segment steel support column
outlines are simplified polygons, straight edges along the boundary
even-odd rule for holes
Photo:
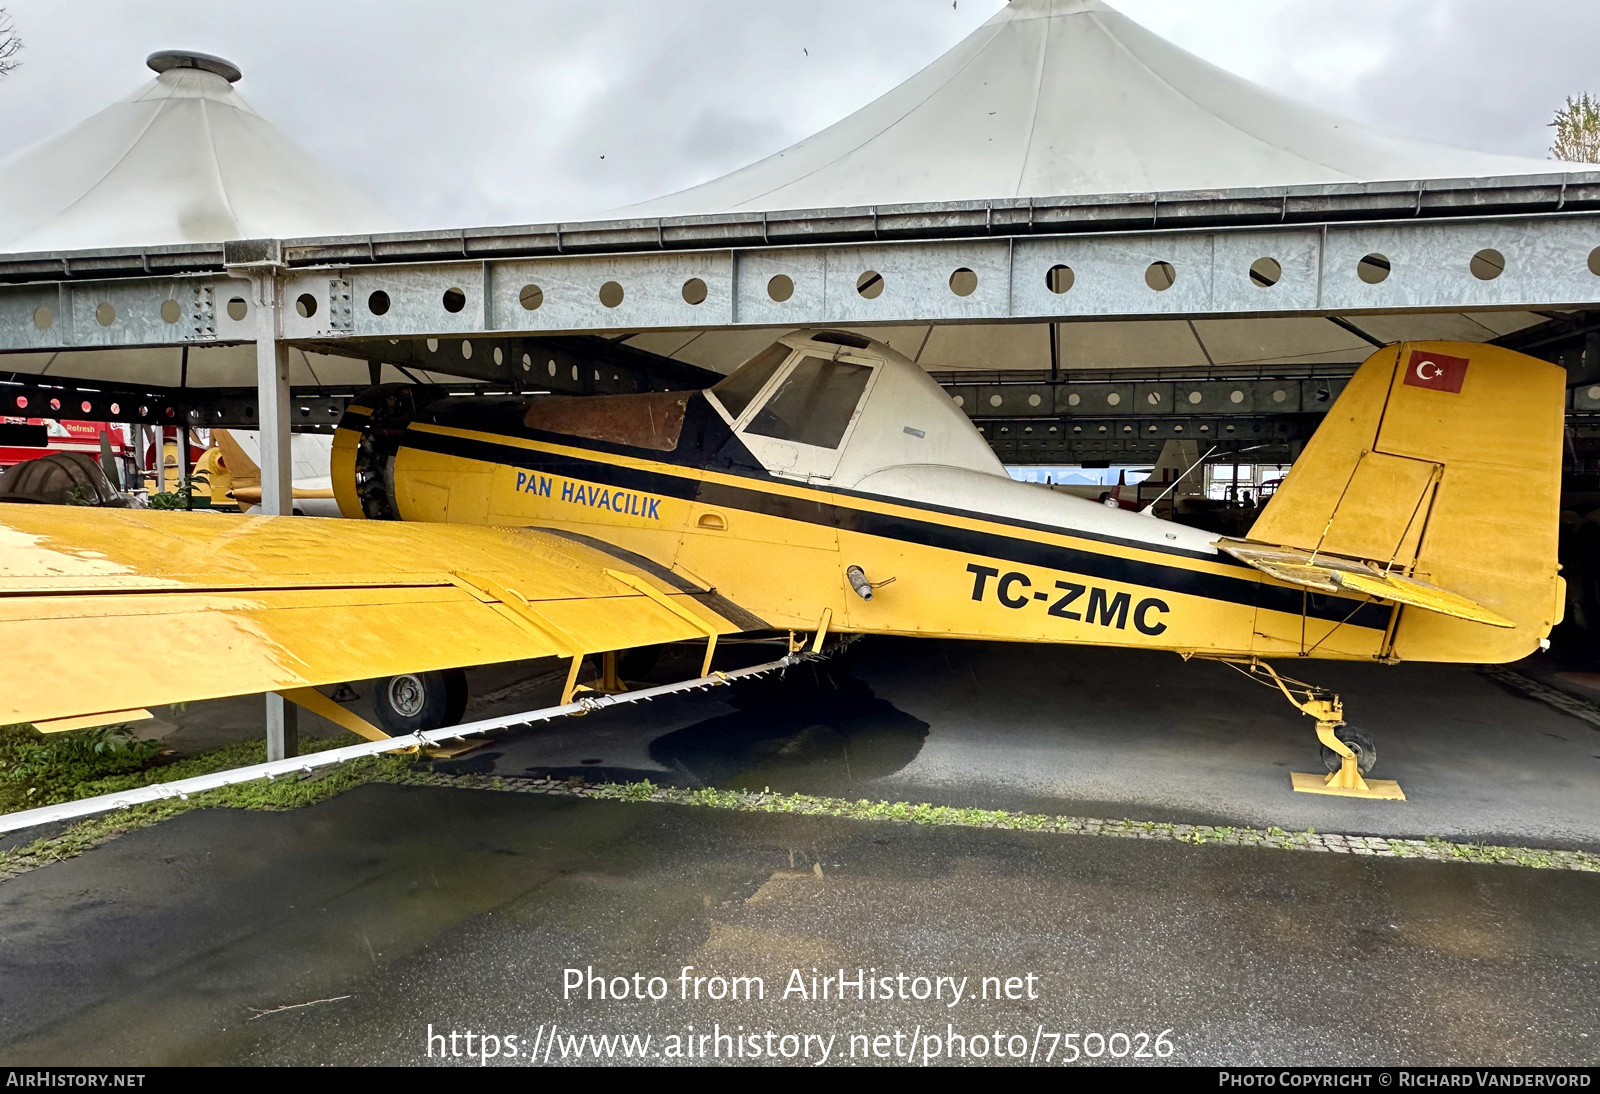
[[[275,271],[259,273],[254,279],[253,293],[256,311],[256,344],[261,484],[262,489],[261,512],[270,515],[292,515],[292,465],[290,453],[290,391],[287,347],[281,340],[280,281]]]
[[[255,315],[261,484],[261,512],[276,516],[293,515],[290,415],[291,407],[287,347],[282,341],[281,305],[282,291],[281,270],[276,264],[262,263],[251,271]],[[297,708],[277,693],[268,693],[265,698],[267,752],[268,762],[298,755]]]
[[[266,693],[266,733],[268,762],[298,755],[298,709],[295,705],[276,693]]]

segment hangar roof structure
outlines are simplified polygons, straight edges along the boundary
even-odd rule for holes
[[[726,176],[618,212],[628,216],[671,216],[986,199],[1194,192],[1265,187],[1406,182],[1544,174],[1580,166],[1467,150],[1391,136],[1298,103],[1241,79],[1174,46],[1098,0],[1014,0],[961,43],[888,93],[811,137]],[[1191,368],[1357,362],[1370,350],[1369,339],[1321,321],[1283,320],[1272,323],[1202,320],[1197,323],[1103,323],[1050,332],[993,326],[892,328],[874,333],[932,370],[1142,367]],[[1490,316],[1448,315],[1376,320],[1362,330],[1383,341],[1432,337],[1482,341],[1544,321],[1540,316],[1517,311]],[[630,343],[724,372],[737,365],[757,338],[713,331],[696,337],[642,335]]]
[[[0,348],[17,384],[62,382],[156,393],[122,408],[204,422],[277,427],[266,395],[293,386],[301,425],[337,417],[337,387],[389,376],[459,377],[506,390],[584,392],[701,385],[795,328],[843,327],[880,337],[937,376],[974,418],[1069,421],[1076,415],[1134,412],[1115,385],[1153,383],[1136,401],[1150,425],[1121,421],[1114,430],[1162,436],[1174,416],[1252,410],[1252,393],[1215,408],[1197,386],[1178,408],[1171,382],[1209,378],[1293,380],[1264,394],[1266,412],[1305,410],[1303,384],[1323,400],[1374,344],[1427,337],[1501,342],[1567,361],[1575,382],[1600,380],[1600,326],[1586,309],[1600,307],[1600,168],[1457,150],[1384,136],[1287,101],[1182,53],[1095,0],[1015,0],[983,28],[899,88],[796,147],[725,177],[602,220],[408,232],[258,233],[264,238],[107,237],[94,246],[0,253]],[[171,347],[189,347],[192,361],[255,343],[258,392],[238,386],[212,400],[171,394]],[[227,77],[202,68],[158,77],[201,82],[226,99]],[[192,366],[186,382],[223,388],[243,380],[242,369],[198,378]],[[1576,387],[1572,408],[1600,411],[1600,387]],[[300,371],[293,355],[349,365]],[[263,363],[287,348],[286,376]]]

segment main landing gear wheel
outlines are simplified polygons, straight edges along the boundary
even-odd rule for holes
[[[397,675],[375,681],[372,698],[376,717],[380,725],[392,735],[397,736],[458,724],[464,714],[468,697],[468,688],[465,673],[459,669]]]
[[[1367,775],[1376,764],[1376,752],[1375,745],[1370,735],[1347,724],[1336,729],[1335,734],[1338,740],[1355,753],[1357,769],[1362,776]],[[1327,745],[1321,745],[1320,750],[1322,762],[1327,772],[1331,775],[1340,771],[1344,758]]]

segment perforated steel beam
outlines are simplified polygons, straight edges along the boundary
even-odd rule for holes
[[[293,344],[393,338],[552,335],[600,331],[1155,317],[1284,316],[1600,306],[1600,214],[1562,212],[1535,216],[1280,227],[1251,226],[1080,234],[617,253],[289,269],[285,277],[282,337]],[[0,351],[252,341],[256,335],[248,282],[228,275],[138,275],[107,281],[61,281],[0,287]]]

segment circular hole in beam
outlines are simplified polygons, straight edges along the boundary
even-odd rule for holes
[[[1072,288],[1075,281],[1075,275],[1071,267],[1063,264],[1058,264],[1051,267],[1046,273],[1045,282],[1047,289],[1053,293],[1060,294],[1067,292]]]
[[[791,278],[783,274],[777,274],[767,282],[767,291],[769,298],[775,302],[787,302],[794,294],[794,284]],[[1595,253],[1600,254],[1600,249]]]
[[[248,314],[249,306],[243,297],[232,297],[226,305],[226,311],[230,319],[236,322],[243,321]]]
[[[369,312],[374,315],[384,315],[390,310],[391,302],[389,295],[384,290],[376,290],[369,295],[367,303]]]
[[[1148,266],[1145,275],[1145,281],[1148,287],[1155,291],[1166,291],[1175,283],[1176,275],[1175,267],[1169,262],[1159,259]]]
[[[976,290],[978,282],[977,275],[969,268],[964,267],[954,270],[949,279],[949,288],[956,296],[965,297],[969,296]]]
[[[1590,273],[1600,277],[1600,246],[1590,252],[1587,261],[1587,267]]]
[[[160,305],[159,313],[163,321],[169,325],[176,324],[182,316],[182,308],[175,299],[167,299]]]
[[[625,296],[623,287],[617,281],[608,281],[600,287],[598,296],[602,305],[608,308],[617,308],[623,301]]]
[[[1503,254],[1496,249],[1486,248],[1475,253],[1470,261],[1469,266],[1472,275],[1479,280],[1485,281],[1494,280],[1504,272],[1505,262]]]
[[[1249,272],[1250,278],[1253,284],[1260,288],[1270,287],[1278,283],[1282,276],[1282,269],[1280,264],[1276,259],[1269,257],[1263,257],[1257,259],[1250,267]]]
[[[52,309],[47,306],[40,306],[33,312],[33,323],[38,330],[48,330],[53,324],[54,317]]]
[[[682,297],[687,304],[698,305],[704,302],[708,294],[708,289],[704,280],[696,277],[685,282],[682,288]]]
[[[875,271],[869,270],[862,273],[857,279],[857,290],[859,295],[866,299],[876,299],[882,294],[884,287],[884,277]]]
[[[1389,259],[1385,255],[1378,253],[1370,253],[1357,262],[1357,273],[1360,280],[1368,284],[1377,284],[1383,282],[1389,277],[1392,267]]]
[[[315,297],[309,293],[303,293],[297,297],[295,304],[297,314],[303,318],[312,318],[316,313],[318,305]]]
[[[519,302],[524,309],[530,311],[537,310],[543,303],[543,292],[541,287],[535,284],[529,284],[522,287],[519,293]]]
[[[466,307],[466,295],[460,288],[449,288],[442,294],[442,305],[446,311],[453,314],[461,312]]]
[[[106,327],[112,326],[116,319],[116,312],[114,306],[107,302],[102,302],[96,308],[95,315],[99,324]]]

